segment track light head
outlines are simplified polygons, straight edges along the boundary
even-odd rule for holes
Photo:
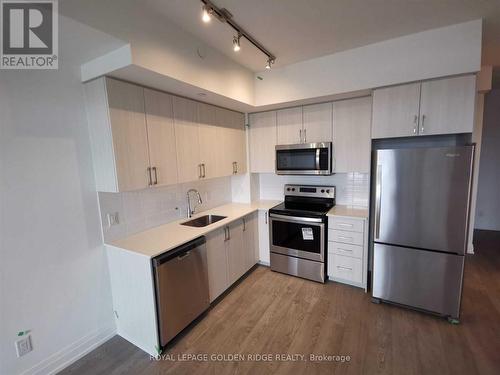
[[[233,39],[233,49],[236,53],[237,52],[241,49],[240,42],[241,34],[238,34],[238,36],[234,36]]]
[[[267,63],[265,67],[268,70],[270,70],[272,66],[275,62],[275,59],[271,58],[268,58]]]
[[[203,5],[202,8],[202,18],[203,22],[207,23],[210,22],[211,18],[212,9],[206,5]]]

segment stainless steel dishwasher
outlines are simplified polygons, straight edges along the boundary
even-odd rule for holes
[[[200,237],[153,259],[153,269],[155,281],[155,287],[160,344],[162,348],[173,338],[209,307],[209,293],[205,237]]]

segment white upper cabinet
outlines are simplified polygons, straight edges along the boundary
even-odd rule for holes
[[[332,135],[333,128],[332,123],[332,102],[327,103],[304,106],[303,109],[303,127],[302,140],[304,143],[331,142],[333,138]]]
[[[201,174],[202,178],[209,178],[218,177],[217,170],[217,159],[214,150],[218,142],[217,138],[216,115],[216,107],[203,103],[198,103],[198,124],[199,122],[198,133],[200,158],[199,162],[202,170]]]
[[[97,191],[106,192],[117,192],[128,191],[243,173],[247,171],[246,140],[244,114],[139,86],[110,78],[102,77],[85,84],[85,95]]]
[[[476,92],[475,87],[476,77],[473,75],[450,78],[440,79],[417,83],[374,90],[373,103],[372,138],[382,138],[447,134],[469,133],[473,131],[475,99]]]
[[[303,114],[302,107],[295,107],[279,110],[277,112],[277,144],[281,145],[288,144],[297,144],[303,142]]]
[[[249,132],[250,168],[250,172],[255,173],[275,173],[275,147],[277,143],[276,116],[276,112],[274,111],[249,114],[249,121],[250,125]]]
[[[177,163],[178,177],[179,183],[182,183],[196,180],[202,177],[202,170],[200,160],[199,138],[197,109],[197,102],[184,98],[174,96],[173,105],[175,128]]]
[[[176,146],[173,113],[173,99],[171,95],[157,91],[148,89],[144,89],[144,97],[150,160],[151,171],[152,175],[152,184],[160,186],[174,184],[178,183],[177,170],[177,163]]]
[[[418,134],[419,107],[420,93],[420,83],[411,84],[391,87],[374,90],[373,99],[372,138],[404,137]]]
[[[138,86],[108,78],[101,78],[90,82],[85,85],[85,93],[88,117],[88,122],[96,181],[97,191],[116,192],[147,188],[150,184],[148,143],[144,103],[144,89]]]
[[[475,102],[476,84],[476,77],[471,75],[452,78],[429,81],[422,83],[422,88],[420,110],[420,120],[419,135],[428,135],[458,133],[469,133],[473,131]]]
[[[371,122],[372,102],[371,97],[365,97],[361,98],[344,100],[333,103],[333,119],[335,135],[334,140],[334,171],[338,173],[347,173],[352,172],[369,173],[370,169],[371,151]]]
[[[119,191],[123,191],[146,188],[149,184],[149,176],[148,172],[149,162],[147,135],[144,106],[144,95],[143,88],[117,80],[107,79],[106,83],[107,87],[110,119],[112,132]]]
[[[244,120],[244,114],[220,108],[216,108],[216,122],[218,126],[217,131],[217,144],[213,151],[216,156],[217,162],[217,176],[228,176],[233,174],[246,173],[246,138]]]

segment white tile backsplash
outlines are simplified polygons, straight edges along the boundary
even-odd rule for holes
[[[197,189],[202,196],[203,204],[195,208],[199,212],[231,202],[232,198],[231,177],[220,178],[162,187],[158,187],[139,191],[119,193],[99,193],[99,200],[101,211],[101,219],[105,241],[111,241],[157,226],[182,218],[187,216],[187,209],[186,192],[191,188]],[[106,214],[118,212],[120,220],[119,224],[108,227]]]
[[[331,176],[281,176],[274,174],[260,174],[258,179],[259,183],[260,199],[280,200],[284,199],[284,184],[290,184],[323,185],[332,185],[336,186],[336,204],[347,205],[366,208],[369,204],[370,176],[366,173],[339,173]]]

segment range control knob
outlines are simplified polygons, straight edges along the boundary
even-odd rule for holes
[[[287,187],[287,191],[290,191],[292,189],[288,188]]]
[[[330,192],[329,188],[328,190],[327,188],[326,193],[329,194]]]
[[[323,189],[322,188],[321,193],[324,193],[326,191]]]
[[[292,188],[292,191],[295,191],[295,188]]]

